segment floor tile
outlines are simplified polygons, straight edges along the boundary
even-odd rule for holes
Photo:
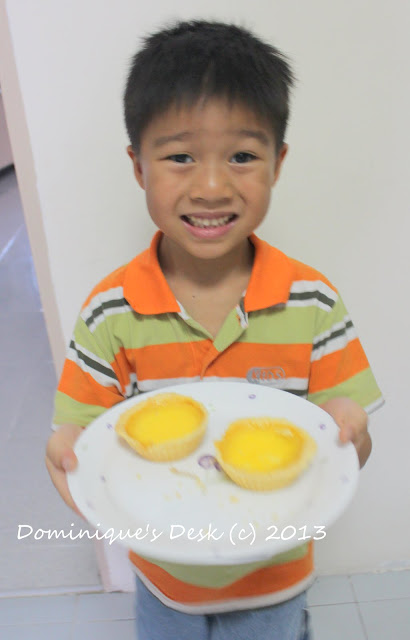
[[[28,373],[24,383],[25,387],[24,391],[21,395],[15,413],[15,422],[9,434],[13,437],[19,438],[26,437],[42,437],[45,443],[52,433],[51,427],[54,410],[54,399],[57,382],[56,374],[53,363],[47,362],[43,362],[38,364],[36,370]]]
[[[136,604],[135,594],[121,593],[102,593],[100,594],[89,594],[77,596],[77,603],[74,620],[77,622],[107,620],[123,620],[135,618],[135,602]]]
[[[112,640],[115,638],[121,638],[121,640],[137,640],[134,620],[118,620],[116,621],[92,622],[76,623],[73,627],[73,637],[76,640],[88,640],[92,639],[105,640]]]
[[[32,624],[54,622],[67,622],[72,621],[74,612],[75,600],[76,596],[51,596],[46,598],[38,597],[27,598],[27,597],[7,599],[9,598],[0,599],[0,625],[8,625],[19,624],[24,621],[24,624]]]
[[[11,255],[14,251],[10,250],[7,255],[0,263],[0,308],[9,312],[18,312],[41,311],[41,304],[33,262],[31,257],[22,257],[17,259]]]
[[[0,311],[0,352],[2,355],[2,363],[13,363],[20,366],[22,375],[25,375],[26,370],[33,370],[37,361],[51,361],[51,353],[43,316],[43,312],[30,312],[24,313]]]
[[[308,590],[307,599],[309,607],[310,606],[346,603],[351,603],[355,602],[355,596],[347,576],[326,576],[324,577],[318,577],[310,589]]]
[[[101,588],[93,540],[34,539],[34,534],[22,540],[17,539],[18,525],[29,524],[35,532],[39,529],[69,530],[71,521],[76,531],[85,525],[84,521],[72,513],[59,497],[48,475],[44,462],[45,446],[50,434],[56,379],[36,281],[30,247],[15,175],[11,173],[0,177],[0,417],[1,424],[0,435],[0,595],[16,591],[30,592],[36,589],[88,588],[97,590]]]
[[[363,629],[358,610],[356,604],[339,604],[341,605],[315,606],[310,609],[311,622],[314,636],[314,640],[367,640],[365,635]]]
[[[409,640],[410,636],[410,599],[399,599],[395,600],[370,602],[364,602],[359,604],[360,611],[364,624],[368,640]]]
[[[1,640],[72,640],[72,623],[58,624],[52,624],[21,625],[0,627]]]
[[[350,580],[358,602],[378,600],[385,600],[397,598],[410,598],[410,570],[400,571],[381,573],[377,573],[359,574],[351,576]],[[409,631],[409,639],[410,637],[410,629]]]
[[[48,548],[43,546],[35,549],[25,549],[0,554],[0,592],[23,591],[41,589],[49,589],[67,587],[68,591],[75,590],[76,585],[97,591],[101,588],[101,584],[95,555],[92,547],[84,544],[60,547],[53,546]]]
[[[0,418],[2,427],[0,430],[0,451],[2,451],[6,440],[10,437],[18,411],[19,411],[21,397],[25,392],[28,382],[21,374],[21,367],[15,364],[7,364],[0,361]]]

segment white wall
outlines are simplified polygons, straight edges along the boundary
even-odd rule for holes
[[[410,344],[407,320],[410,310],[406,287],[409,272],[408,239],[410,234],[408,181],[410,89],[406,83],[410,6],[400,0],[347,0],[337,4],[322,0],[276,2],[239,0],[208,0],[206,13],[199,2],[154,0],[149,3],[126,0],[103,4],[98,0],[72,0],[68,3],[49,0],[5,2],[29,135],[52,280],[63,334],[68,341],[80,304],[96,281],[146,246],[154,230],[145,211],[143,195],[137,188],[125,150],[127,140],[123,124],[121,98],[128,62],[143,35],[172,18],[202,17],[232,20],[250,27],[291,56],[299,81],[295,92],[288,138],[290,154],[272,202],[272,211],[258,232],[286,252],[324,271],[340,287],[388,404],[372,418],[374,452],[362,473],[359,491],[351,507],[317,548],[317,566],[321,573],[352,572],[409,565],[410,482],[407,470],[410,438],[407,398],[409,378]],[[26,216],[31,217],[30,203],[26,203]]]

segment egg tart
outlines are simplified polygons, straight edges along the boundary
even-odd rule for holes
[[[160,393],[141,402],[124,412],[117,421],[115,428],[117,434],[144,458],[154,461],[168,461],[180,459],[188,455],[198,447],[205,433],[208,420],[208,412],[202,404],[189,397],[174,393],[165,393]]]
[[[225,473],[238,485],[247,489],[263,491],[281,488],[291,483],[307,468],[315,454],[317,447],[315,440],[304,430],[284,419],[280,418],[261,417],[239,419],[230,424],[222,439],[215,442],[217,453],[216,457]]]

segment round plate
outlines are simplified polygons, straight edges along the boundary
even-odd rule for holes
[[[315,405],[287,392],[244,382],[201,382],[174,386],[136,396],[114,406],[89,425],[74,445],[79,467],[68,475],[69,489],[79,509],[97,530],[94,535],[112,542],[119,542],[146,558],[186,564],[213,565],[247,563],[266,559],[300,545],[307,540],[324,538],[328,527],[339,517],[353,497],[357,485],[359,468],[356,451],[352,443],[340,444],[338,436],[339,430],[331,416]],[[317,442],[318,448],[310,467],[290,485],[282,489],[265,492],[248,491],[234,484],[215,464],[215,440],[221,438],[229,423],[238,418],[267,416],[285,418],[309,432]],[[119,439],[113,427],[121,413],[145,399],[165,390],[190,396],[204,404],[209,413],[209,422],[206,435],[200,447],[188,457],[174,462],[159,463],[145,460]]]

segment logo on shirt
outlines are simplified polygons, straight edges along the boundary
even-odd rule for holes
[[[267,368],[265,367],[254,367],[250,369],[247,373],[246,378],[248,382],[257,384],[266,385],[273,385],[286,377],[284,369],[279,366]]]

